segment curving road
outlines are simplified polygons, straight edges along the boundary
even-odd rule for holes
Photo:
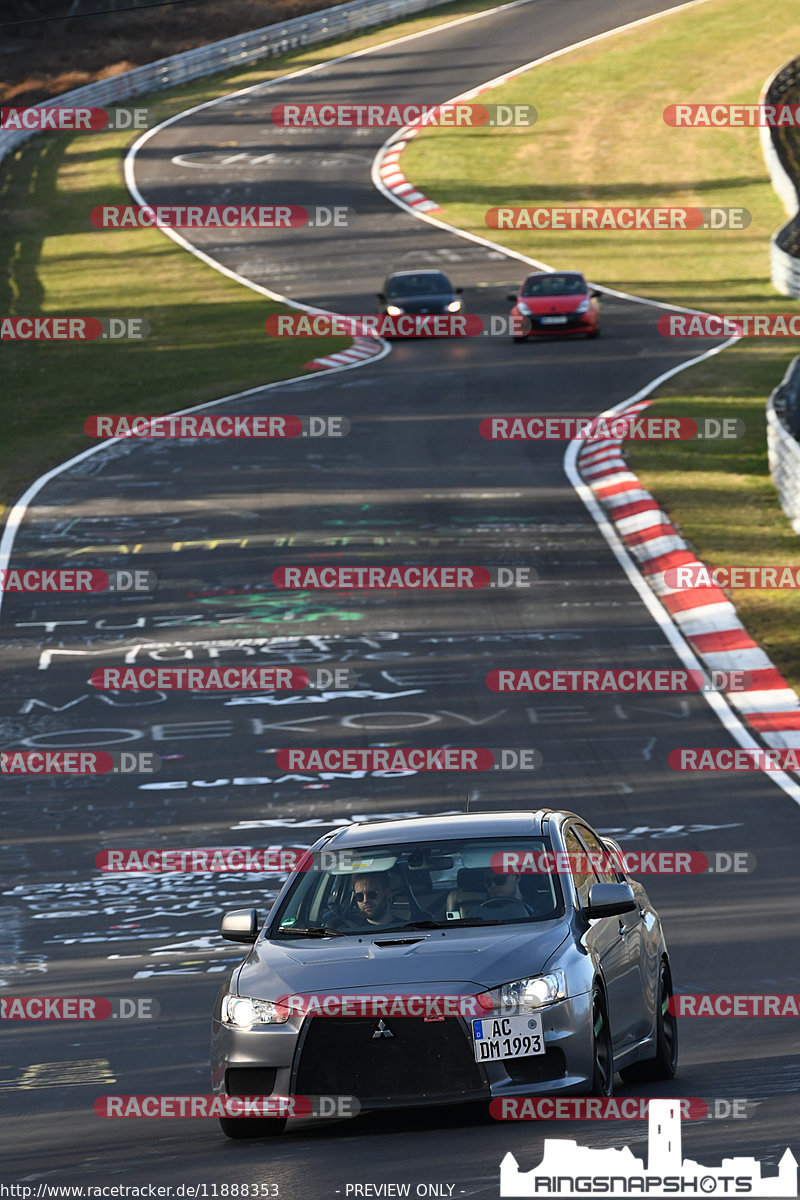
[[[535,777],[506,773],[479,780],[483,807],[571,806],[633,849],[754,850],[760,869],[748,876],[651,877],[646,886],[662,911],[679,990],[695,992],[798,992],[795,840],[798,817],[794,803],[764,776],[694,779],[668,771],[666,757],[675,746],[729,744],[702,697],[495,696],[482,683],[493,666],[672,666],[675,657],[564,477],[561,444],[484,443],[476,422],[492,412],[593,414],[625,398],[682,357],[656,334],[653,309],[609,299],[601,341],[516,347],[505,341],[397,345],[380,363],[268,387],[231,404],[231,411],[345,415],[353,430],[342,442],[124,444],[85,459],[45,484],[16,536],[13,565],[148,566],[162,581],[155,597],[7,598],[1,616],[8,706],[2,745],[155,749],[165,761],[156,779],[31,781],[3,789],[4,818],[14,831],[1,850],[10,885],[4,889],[2,978],[8,993],[149,997],[161,1005],[155,1020],[59,1026],[21,1023],[6,1033],[0,1091],[8,1106],[8,1179],[73,1184],[271,1183],[283,1198],[345,1196],[348,1183],[453,1184],[453,1196],[498,1195],[498,1162],[509,1149],[526,1169],[539,1161],[544,1132],[599,1147],[625,1143],[644,1154],[645,1125],[499,1125],[467,1112],[391,1115],[298,1130],[274,1143],[227,1143],[214,1122],[102,1121],[91,1110],[97,1095],[207,1092],[207,1018],[220,976],[239,955],[214,935],[221,910],[270,901],[278,880],[243,876],[103,877],[93,867],[96,852],[114,846],[303,845],[332,824],[366,816],[461,811],[465,784],[461,777],[288,776],[275,766],[274,748],[313,744],[534,745],[545,759]],[[268,123],[271,105],[298,99],[440,101],[536,57],[664,7],[657,3],[534,0],[189,113],[149,138],[136,158],[136,184],[148,202],[348,204],[359,216],[348,232],[197,234],[195,246],[241,276],[307,304],[363,312],[387,269],[438,261],[465,289],[467,311],[505,312],[504,293],[521,275],[518,263],[405,216],[371,189],[369,170],[382,130],[282,134]],[[683,1021],[681,1075],[653,1094],[750,1099],[749,1119],[684,1125],[687,1154],[711,1166],[730,1153],[753,1154],[772,1170],[797,1127],[799,1111],[791,1020]],[[120,663],[128,662],[344,663],[360,670],[359,694],[304,697],[98,694],[87,681],[92,668]],[[396,563],[526,565],[539,572],[534,588],[486,595],[350,593],[286,596],[270,586],[274,567],[306,563]],[[620,1095],[649,1094],[627,1084]]]

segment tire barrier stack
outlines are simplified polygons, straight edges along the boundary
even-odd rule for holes
[[[777,490],[780,503],[795,532],[800,535],[800,445],[797,440],[800,435],[800,355],[792,360],[781,383],[769,397],[766,410],[768,455],[771,476]]]
[[[760,131],[763,151],[772,183],[790,219],[772,238],[770,243],[771,277],[774,286],[781,294],[792,297],[800,297],[800,198],[800,129],[791,126],[775,127],[761,126]],[[800,105],[800,58],[795,58],[780,69],[765,85],[760,103],[774,105]]]

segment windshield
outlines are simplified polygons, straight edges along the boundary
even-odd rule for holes
[[[460,925],[490,926],[550,920],[564,912],[559,877],[547,869],[541,874],[543,855],[551,850],[549,839],[516,838],[470,839],[364,847],[346,851],[325,850],[314,855],[312,868],[298,874],[271,925],[271,936],[320,936],[321,929],[326,933],[377,933],[405,928],[456,927]]]
[[[387,286],[387,295],[394,298],[424,295],[451,293],[453,289],[447,277],[440,273],[421,273],[389,279]]]
[[[587,289],[583,276],[571,274],[548,274],[546,275],[536,275],[528,278],[523,285],[522,296],[576,295],[585,293]]]

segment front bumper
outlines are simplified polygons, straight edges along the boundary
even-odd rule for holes
[[[578,995],[542,1010],[546,1054],[479,1064],[474,1060],[469,1022],[460,1016],[433,1023],[409,1016],[387,1020],[394,1033],[393,1045],[385,1038],[372,1038],[378,1023],[374,1017],[292,1018],[284,1025],[236,1029],[214,1021],[212,1035],[212,1086],[215,1094],[355,1095],[362,1110],[457,1104],[510,1096],[541,1096],[588,1092],[592,1081],[591,994]]]

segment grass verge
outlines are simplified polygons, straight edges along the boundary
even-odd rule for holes
[[[99,231],[88,228],[87,213],[94,205],[130,203],[122,178],[121,157],[133,138],[125,132],[35,136],[0,163],[0,313],[12,316],[59,316],[144,317],[153,332],[143,341],[46,343],[3,342],[0,412],[4,434],[0,447],[0,513],[38,475],[94,442],[82,433],[85,418],[96,413],[167,413],[252,387],[300,374],[305,361],[350,346],[350,338],[269,339],[264,331],[265,316],[283,309],[209,268],[157,230]],[[479,0],[463,1],[342,42],[312,47],[160,93],[136,97],[136,107],[149,107],[158,122],[189,107],[242,88],[492,6]]]
[[[403,154],[406,177],[444,207],[443,220],[554,265],[582,268],[593,280],[652,298],[719,312],[797,312],[797,302],[777,296],[769,280],[769,237],[786,219],[767,177],[757,129],[679,129],[664,124],[663,109],[673,103],[755,103],[766,78],[800,49],[800,12],[787,1],[759,9],[745,0],[712,0],[564,55],[481,97],[489,103],[534,103],[540,114],[534,129],[425,130]],[[701,414],[742,417],[747,436],[735,443],[629,443],[626,457],[703,560],[712,565],[797,563],[800,545],[779,505],[767,468],[765,400],[800,347],[794,339],[746,339],[708,362],[688,370],[657,392],[659,415]],[[485,212],[495,206],[568,205],[687,205],[747,208],[752,220],[745,230],[634,233],[497,231],[486,229]],[[739,591],[730,594],[746,626],[795,688],[800,688],[800,599],[797,592]]]

